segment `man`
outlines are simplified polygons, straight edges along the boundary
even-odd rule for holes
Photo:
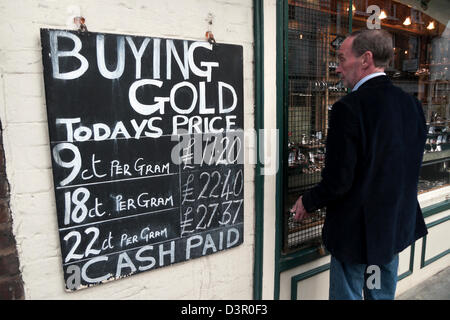
[[[322,235],[325,246],[331,254],[330,275],[330,299],[362,299],[362,291],[365,299],[394,299],[397,280],[398,253],[428,233],[417,198],[417,185],[426,137],[426,125],[421,105],[418,100],[392,84],[384,72],[393,54],[392,38],[385,30],[361,30],[353,33],[345,39],[338,51],[339,66],[337,70],[344,85],[353,91],[333,105],[330,114],[325,163],[321,182],[298,199],[293,208],[296,221],[305,218],[309,213],[326,206],[327,212]],[[380,278],[374,282],[372,276]]]

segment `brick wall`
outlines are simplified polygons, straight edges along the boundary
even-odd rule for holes
[[[6,175],[5,161],[2,136],[3,132],[0,122],[0,300],[7,300],[24,299],[24,294],[23,283],[19,267],[19,261],[15,241],[12,230],[12,223],[10,211],[9,200],[10,193],[9,186]]]

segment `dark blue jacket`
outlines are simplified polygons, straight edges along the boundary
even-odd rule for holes
[[[322,236],[326,248],[335,257],[344,263],[382,264],[390,262],[395,254],[403,250],[419,238],[428,234],[417,198],[418,177],[422,161],[426,136],[426,124],[420,101],[393,85],[387,76],[378,76],[367,81],[358,90],[347,95],[334,104],[330,113],[326,149],[325,167],[322,172],[322,181],[303,195],[303,203],[308,213],[326,206],[327,210]]]

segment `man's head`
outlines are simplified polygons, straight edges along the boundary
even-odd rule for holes
[[[393,48],[392,39],[389,33],[381,29],[367,30],[355,31],[345,39],[338,51],[338,57],[339,65],[336,71],[340,76],[345,87],[349,88],[353,88],[359,80],[370,74],[377,72],[382,72],[388,65],[393,55]]]

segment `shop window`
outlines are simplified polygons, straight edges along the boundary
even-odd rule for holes
[[[321,232],[326,212],[326,208],[313,213],[311,217],[301,222],[295,222],[289,211],[299,196],[319,182],[324,164],[325,144],[327,134],[328,116],[333,103],[346,94],[335,71],[337,66],[336,51],[342,40],[349,31],[349,1],[339,0],[318,1],[300,0],[288,0],[289,12],[287,55],[287,84],[288,96],[285,126],[288,139],[288,148],[284,158],[286,180],[284,206],[283,253],[289,253],[300,249],[321,247]],[[367,27],[366,7],[375,4],[387,13],[387,17],[381,20],[381,27],[392,34],[394,42],[394,57],[389,67],[385,71],[393,83],[412,95],[416,96],[421,102],[426,120],[428,133],[418,187],[420,193],[450,185],[450,47],[450,30],[446,28],[447,20],[443,23],[418,10],[413,10],[399,1],[381,0],[358,0],[353,2],[354,8],[351,22],[353,31]]]

